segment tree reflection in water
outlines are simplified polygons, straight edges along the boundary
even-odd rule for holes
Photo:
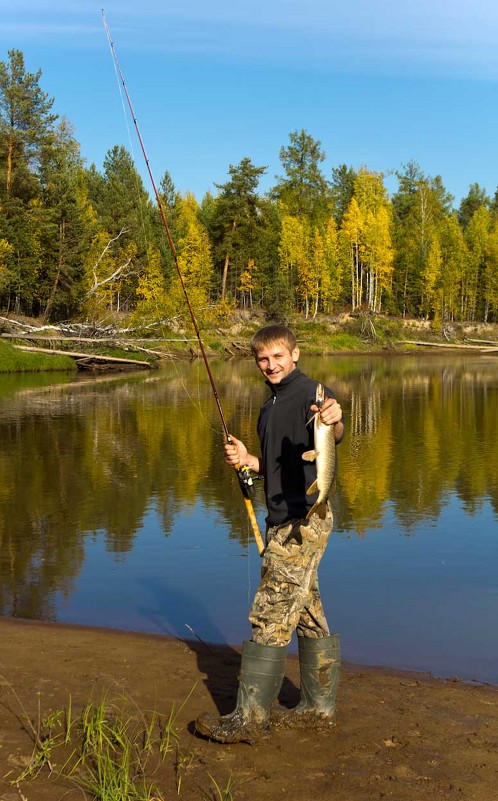
[[[249,534],[244,507],[234,473],[223,465],[222,431],[202,363],[169,365],[156,374],[87,380],[46,377],[0,377],[0,614],[168,632],[187,637],[185,614],[195,617],[204,640],[219,635],[235,642],[247,634],[246,610],[258,578],[259,560]],[[301,358],[301,369],[333,386],[345,410],[348,431],[339,451],[339,487],[334,499],[335,533],[321,569],[322,590],[342,628],[347,658],[447,671],[457,663],[461,627],[467,619],[487,681],[493,670],[487,644],[489,618],[498,614],[497,584],[479,568],[496,563],[496,519],[498,515],[498,374],[496,357],[415,355],[408,356]],[[256,451],[256,418],[267,390],[251,362],[220,362],[212,363],[217,387],[230,429]],[[395,626],[393,608],[403,613],[412,633],[406,639]],[[262,529],[265,523],[261,486],[257,481],[255,505]],[[466,599],[480,608],[479,622],[464,612]],[[435,561],[449,565],[442,576],[433,572]]]

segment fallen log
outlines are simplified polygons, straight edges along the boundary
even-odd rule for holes
[[[103,365],[108,364],[146,368],[151,369],[152,365],[146,361],[94,354],[68,351],[64,350],[43,348],[33,346],[13,345],[18,349],[26,351],[42,353],[49,355],[64,355],[74,359],[79,366],[86,367],[91,363]]]
[[[483,352],[491,352],[495,349],[484,346],[473,345],[469,344],[445,343],[440,343],[425,341],[421,341],[403,340],[401,344],[409,344],[426,347],[431,347],[447,349],[462,349]]]
[[[250,355],[251,352],[249,348],[245,345],[240,344],[239,342],[233,341],[231,343],[234,348],[238,351],[244,355]]]
[[[197,341],[197,338],[136,338],[124,340],[115,336],[95,337],[91,337],[67,335],[41,335],[33,333],[19,333],[15,334],[9,333],[0,333],[0,338],[23,340],[34,340],[47,342],[68,341],[73,341],[92,344],[125,342],[129,345],[133,345],[136,342],[165,342],[184,343]]]

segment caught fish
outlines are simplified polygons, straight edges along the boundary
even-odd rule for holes
[[[304,461],[316,462],[317,478],[307,490],[306,494],[309,495],[318,492],[318,498],[307,514],[307,520],[316,512],[321,519],[325,519],[326,515],[328,497],[335,489],[336,453],[336,446],[334,432],[335,425],[326,425],[321,421],[319,411],[313,416],[314,434],[314,449],[301,454]],[[324,388],[322,384],[318,384],[316,392],[316,404],[320,410],[325,398]]]

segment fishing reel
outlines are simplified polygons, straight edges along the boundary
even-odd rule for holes
[[[245,497],[253,496],[254,492],[254,478],[258,478],[258,476],[255,476],[247,465],[245,465],[236,469],[237,475],[241,489]]]

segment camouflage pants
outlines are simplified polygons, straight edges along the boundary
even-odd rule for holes
[[[253,627],[252,638],[254,642],[267,645],[285,645],[290,642],[294,629],[300,637],[328,637],[329,631],[320,596],[317,574],[317,570],[332,531],[333,517],[329,506],[325,520],[321,520],[315,513],[310,520],[296,519],[279,526],[269,527],[266,536],[266,546],[262,563],[262,577],[248,617]]]

